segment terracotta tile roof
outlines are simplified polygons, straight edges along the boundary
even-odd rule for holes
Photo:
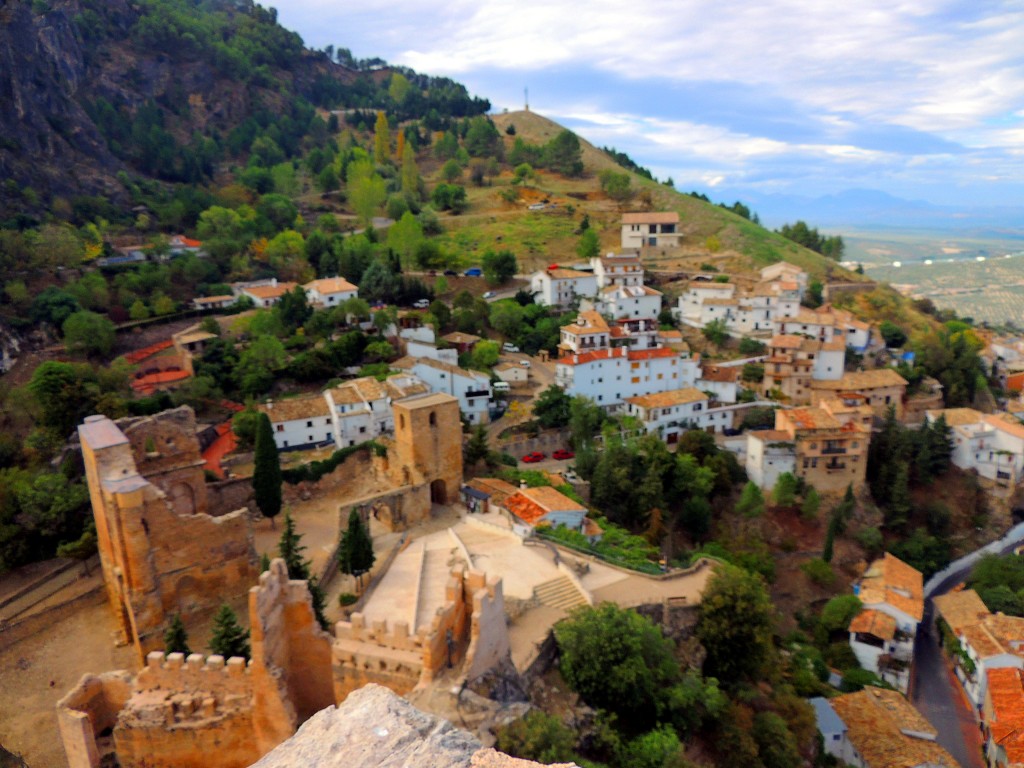
[[[630,254],[621,254],[619,255],[601,257],[600,262],[604,265],[610,266],[629,265],[641,266],[640,258],[636,255]]]
[[[182,235],[171,236],[169,240],[171,246],[191,248],[201,248],[202,242],[198,240],[192,239]]]
[[[489,495],[492,502],[499,506],[505,506],[509,498],[520,490],[513,485],[499,478],[474,478],[466,482],[466,485],[483,492]]]
[[[583,533],[585,536],[592,537],[602,535],[604,531],[602,527],[590,518],[584,517],[584,524]]]
[[[579,365],[588,364],[599,360],[614,359],[616,358],[625,359],[627,355],[627,350],[622,347],[613,349],[609,348],[608,349],[596,350],[579,354],[570,354],[558,359],[556,363],[568,365]]]
[[[947,409],[942,409],[925,411],[928,418],[937,419],[942,415],[945,419],[947,426],[952,427],[979,424],[983,422],[983,414],[975,409],[969,408],[951,408]]]
[[[693,281],[688,284],[689,290],[724,290],[735,291],[735,284],[729,283],[722,283],[710,281]]]
[[[779,290],[792,291],[799,290],[799,283],[792,281],[780,281],[777,283]]]
[[[924,607],[923,592],[923,578],[921,572],[887,552],[884,556],[872,562],[861,579],[858,595],[864,605],[869,606],[875,604],[886,603],[902,611],[917,621],[922,620]]]
[[[226,302],[233,302],[236,297],[231,294],[226,295],[220,295],[216,296],[200,297],[193,299],[193,303],[199,305],[214,304],[218,304]]]
[[[988,697],[991,702],[992,715],[987,724],[993,741],[1005,750],[1007,765],[1012,766],[1024,765],[1024,674],[1021,670],[1010,667],[987,670]]]
[[[960,633],[981,659],[1007,654],[1024,656],[1024,622],[1024,618],[1008,616],[1000,614],[988,614],[975,624],[962,627]]]
[[[623,224],[667,224],[679,222],[679,214],[676,212],[664,212],[630,213],[624,214],[622,220]]]
[[[474,344],[481,341],[481,337],[471,334],[460,332],[454,332],[441,336],[441,339],[450,343],[458,345],[463,344]]]
[[[888,615],[879,611],[871,609],[864,609],[850,622],[849,629],[850,633],[860,633],[869,634],[881,639],[890,640],[894,638],[897,627],[897,623],[895,619]]]
[[[823,342],[819,345],[822,351],[846,351],[846,345],[844,341],[840,339],[834,339],[830,341]]]
[[[802,269],[786,261],[779,261],[765,267],[760,270],[762,274],[767,271],[775,271],[779,270],[788,271],[802,272]]]
[[[555,269],[550,269],[546,270],[546,274],[555,279],[569,279],[585,277],[593,277],[593,273],[564,268],[559,268]]]
[[[916,768],[923,765],[957,768],[958,764],[949,753],[934,741],[938,733],[925,718],[898,692],[871,687],[867,687],[861,691],[835,697],[829,701],[836,713],[847,727],[847,737],[869,768]]]
[[[799,430],[839,429],[841,424],[834,416],[822,408],[814,407],[796,408],[782,412],[784,416]]]
[[[978,623],[989,611],[974,589],[965,589],[957,592],[952,592],[932,598],[934,603],[940,615],[952,629],[954,633],[959,634],[964,627]]]
[[[280,423],[290,421],[330,416],[329,406],[321,394],[315,394],[275,401],[257,405],[257,410],[266,413],[272,423]]]
[[[888,387],[907,386],[907,381],[894,370],[890,368],[878,369],[846,373],[840,380],[821,380],[812,382],[812,388],[854,392],[862,390]]]
[[[708,395],[700,390],[691,387],[652,394],[627,398],[626,401],[643,408],[662,408],[710,400]]]
[[[210,339],[217,338],[218,335],[204,331],[197,330],[195,331],[188,331],[176,334],[172,338],[180,344],[187,344],[205,341]]]
[[[282,282],[275,285],[266,285],[249,287],[244,289],[244,293],[259,299],[271,299],[278,298],[291,291],[297,286],[297,283],[291,282]]]
[[[649,349],[635,350],[629,350],[627,358],[631,361],[665,358],[677,358],[680,354],[675,350],[664,347],[658,347]]]
[[[658,336],[663,339],[678,340],[682,341],[682,332],[678,330],[658,330]]]
[[[793,438],[788,432],[781,430],[776,430],[757,430],[748,432],[747,435],[766,443],[783,442],[792,442]]]
[[[394,376],[387,379],[383,382],[387,394],[393,401],[416,395],[430,393],[430,388],[426,383],[418,379],[404,376]]]
[[[1000,431],[1020,439],[1024,439],[1024,426],[1014,417],[1003,414],[1004,415],[985,415],[984,418],[985,423]]]
[[[701,301],[702,305],[711,306],[738,306],[738,302],[734,299],[724,298],[706,298]]]
[[[581,505],[549,486],[521,489],[508,498],[506,506],[509,511],[524,522],[532,526],[553,511],[587,511]]]
[[[779,334],[772,337],[768,344],[769,348],[788,349],[800,349],[805,341],[807,341],[806,337],[790,334]]]
[[[711,382],[728,383],[738,381],[741,371],[738,366],[720,366],[708,365],[703,367],[699,379]]]
[[[332,278],[325,278],[312,281],[302,286],[307,290],[315,290],[322,295],[327,295],[336,293],[358,291],[357,286],[343,278],[337,277]]]
[[[442,371],[454,376],[459,376],[476,380],[487,379],[486,375],[478,371],[467,370],[432,358],[405,356],[391,363],[391,367],[406,370],[410,370],[417,365],[422,365]]]

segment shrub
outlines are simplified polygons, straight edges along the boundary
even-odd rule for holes
[[[356,603],[358,599],[356,595],[348,592],[344,592],[339,594],[338,598],[338,602],[340,606],[348,606]]]

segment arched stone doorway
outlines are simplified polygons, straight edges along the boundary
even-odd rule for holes
[[[432,504],[446,504],[448,501],[446,486],[444,480],[439,479],[431,482],[430,487],[430,496]]]

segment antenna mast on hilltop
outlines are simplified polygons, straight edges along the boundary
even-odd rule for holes
[[[524,91],[525,111],[529,111],[528,89],[529,88],[525,86]]]

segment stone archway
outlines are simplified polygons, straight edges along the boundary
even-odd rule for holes
[[[430,487],[430,499],[432,504],[446,504],[448,501],[447,491],[445,481],[441,479],[438,479],[431,482]]]
[[[181,516],[196,514],[196,505],[195,492],[190,484],[183,482],[178,482],[171,487],[168,494],[168,501],[171,508],[175,513]]]

